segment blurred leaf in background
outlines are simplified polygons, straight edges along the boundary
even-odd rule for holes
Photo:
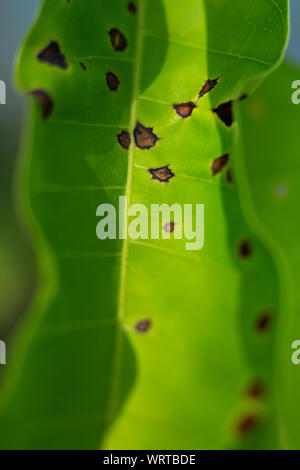
[[[20,147],[23,110],[23,97],[15,91],[14,66],[14,60],[25,33],[32,19],[33,13],[40,0],[29,0],[25,2],[18,0],[2,0],[0,4],[0,79],[6,81],[7,105],[0,105],[0,163],[1,167],[0,176],[0,212],[1,216],[0,247],[0,335],[2,339],[7,337],[14,327],[18,318],[26,312],[34,291],[36,282],[35,263],[26,229],[16,209],[19,204],[16,200],[16,186],[21,182],[16,182],[17,176],[16,172],[18,151]],[[20,194],[19,188],[17,193]]]
[[[299,122],[300,118],[300,106],[292,103],[292,94],[296,91],[292,86],[295,80],[300,80],[300,69],[286,63],[272,74],[250,99],[240,104],[239,116],[240,132],[239,150],[236,155],[236,163],[240,176],[239,182],[241,198],[244,210],[250,225],[267,246],[275,261],[280,282],[280,308],[276,315],[276,333],[274,355],[276,366],[274,370],[273,384],[277,414],[281,430],[281,445],[285,448],[300,449],[300,406],[299,401],[300,379],[300,369],[291,361],[293,341],[300,339],[300,248],[299,240],[300,224],[299,212],[300,202],[300,160],[299,156],[300,142]]]

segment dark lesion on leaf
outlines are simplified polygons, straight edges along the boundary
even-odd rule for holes
[[[140,332],[141,333],[147,333],[151,327],[152,325],[152,323],[150,319],[144,319],[139,321],[138,321],[135,326],[136,331]]]
[[[166,165],[166,166],[158,168],[155,169],[151,168],[148,170],[151,175],[153,180],[157,180],[162,183],[167,183],[176,175],[170,170],[169,165]]]
[[[121,33],[118,29],[114,28],[112,28],[109,32],[111,43],[113,47],[116,52],[123,52],[126,50],[127,46],[127,41],[123,33]]]
[[[273,312],[269,311],[265,311],[261,313],[256,320],[254,325],[255,329],[258,333],[263,333],[269,330],[273,323]]]
[[[118,90],[120,83],[119,79],[118,79],[117,75],[110,71],[106,73],[106,80],[108,88],[112,91],[115,92]]]
[[[235,102],[245,100],[248,96],[247,94],[243,94],[239,99],[234,100],[230,100],[226,102],[220,104],[217,108],[213,109],[213,112],[217,114],[217,115],[224,123],[227,127],[231,127],[234,121],[233,112],[233,106]]]
[[[253,399],[258,400],[264,397],[266,393],[266,390],[261,381],[257,380],[256,380],[251,383],[245,388],[245,395],[250,398]]]
[[[231,184],[233,181],[232,169],[230,167],[228,170],[227,168],[226,175],[226,179],[229,184]]]
[[[136,13],[137,15],[138,9],[136,3],[132,1],[130,1],[127,6],[129,12],[135,15]]]
[[[227,127],[231,127],[233,123],[233,100],[230,100],[230,101],[220,104],[217,108],[213,109],[213,112],[217,114],[217,115],[224,123]]]
[[[79,63],[83,70],[86,71],[87,69],[86,65],[82,62]]]
[[[136,146],[142,150],[147,149],[147,150],[153,147],[159,139],[157,135],[153,132],[153,128],[149,127],[148,128],[143,125],[139,122],[138,121],[134,130],[134,134]]]
[[[121,131],[123,132],[119,133],[117,137],[118,141],[122,148],[128,150],[130,146],[131,140],[129,132],[125,131]]]
[[[244,436],[256,431],[260,423],[260,418],[255,414],[244,414],[246,415],[240,417],[237,421],[236,425],[236,429],[237,433],[241,436]]]
[[[175,222],[173,221],[166,223],[163,228],[165,232],[169,233],[173,233],[175,228]]]
[[[191,116],[193,111],[197,106],[199,99],[212,90],[217,85],[219,78],[215,78],[217,79],[210,79],[206,80],[198,95],[198,98],[194,101],[183,102],[179,104],[174,104],[173,107],[177,113],[181,118],[185,119]]]
[[[68,65],[65,58],[64,54],[61,52],[60,47],[57,41],[51,41],[49,45],[40,52],[37,57],[40,62],[42,62],[47,63],[51,65],[56,66],[64,70],[68,69]]]
[[[32,91],[31,94],[37,100],[41,107],[42,111],[42,115],[43,119],[47,119],[51,114],[53,110],[54,106],[53,101],[49,94],[43,90],[38,89]]]
[[[218,83],[219,79],[220,78],[216,78],[216,79],[207,79],[199,93],[198,99],[202,98],[204,95],[208,93],[215,88]]]
[[[242,240],[239,245],[238,250],[239,255],[242,259],[246,259],[250,258],[253,252],[252,247],[248,240]]]
[[[181,118],[185,119],[191,116],[192,113],[196,106],[194,102],[190,101],[189,102],[178,104],[174,104],[173,107]]]
[[[221,172],[224,167],[228,162],[229,158],[229,154],[228,153],[224,155],[215,159],[214,160],[211,168],[213,176],[214,176]]]

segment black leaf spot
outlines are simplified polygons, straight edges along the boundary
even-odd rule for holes
[[[120,52],[124,52],[127,47],[127,41],[125,37],[118,29],[114,28],[109,31],[109,33],[112,45],[115,51]]]
[[[42,90],[35,90],[30,93],[37,99],[37,101],[40,103],[42,111],[42,115],[43,119],[47,119],[50,115],[52,113],[53,107],[54,107],[53,102],[49,94]]]
[[[85,72],[87,69],[84,63],[80,62],[80,65]]]
[[[129,12],[133,14],[137,14],[138,9],[137,8],[136,4],[134,2],[130,1],[128,4],[128,8]]]
[[[153,180],[157,180],[160,182],[168,183],[170,179],[174,177],[176,175],[169,169],[169,165],[166,166],[154,169],[150,169],[148,170],[151,175]]]
[[[118,78],[113,72],[110,71],[106,73],[106,79],[108,87],[111,91],[115,91],[114,92],[118,90],[120,83],[119,79]]]
[[[224,123],[227,127],[230,127],[233,123],[233,112],[232,108],[233,102],[232,100],[225,103],[219,105],[217,108],[213,109],[213,110]]]
[[[52,41],[48,46],[39,53],[37,57],[39,61],[47,63],[51,65],[56,66],[64,70],[68,69],[68,64],[66,63],[65,56],[61,53],[60,48],[57,42],[56,41]]]
[[[147,319],[146,319],[139,321],[135,326],[135,328],[138,332],[143,333],[144,333],[148,332],[152,324],[151,320]]]
[[[239,245],[239,247],[238,249],[240,257],[245,259],[250,257],[252,254],[252,248],[250,244],[247,240],[243,240]]]
[[[268,311],[263,311],[260,316],[256,319],[255,324],[255,330],[260,333],[263,333],[269,330],[273,322],[273,316],[272,312]]]

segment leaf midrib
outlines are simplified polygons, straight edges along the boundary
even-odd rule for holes
[[[110,400],[108,408],[108,422],[111,423],[119,403],[120,375],[122,356],[122,347],[123,323],[125,307],[125,299],[127,278],[128,256],[128,251],[129,243],[127,235],[123,243],[121,261],[119,288],[117,316],[116,333],[114,354],[112,370],[112,376],[110,394]],[[145,4],[146,0],[140,0],[136,38],[136,47],[134,65],[132,101],[130,123],[130,133],[132,137],[136,125],[137,117],[137,105],[139,94],[139,86],[141,67],[141,63],[143,44],[142,38],[145,13]],[[128,154],[128,164],[127,181],[125,194],[127,197],[128,208],[130,205],[131,195],[134,164],[134,154],[135,148],[133,136]],[[127,232],[128,215],[126,210],[124,215],[126,231]]]

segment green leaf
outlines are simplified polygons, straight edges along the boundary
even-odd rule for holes
[[[264,392],[273,376],[268,360],[274,341],[273,329],[261,328],[267,313],[277,308],[276,274],[271,258],[250,232],[242,214],[233,173],[233,183],[230,178],[232,142],[237,128],[231,119],[229,101],[238,99],[252,88],[247,83],[266,74],[280,60],[287,37],[287,0],[186,0],[139,0],[137,15],[129,11],[125,0],[85,0],[57,1],[45,0],[38,20],[25,43],[18,70],[18,82],[23,91],[31,91],[42,107],[34,106],[27,174],[28,198],[34,221],[44,286],[41,296],[21,338],[4,392],[0,443],[3,448],[184,448],[242,448],[263,446],[265,442],[277,443],[277,428],[272,425],[272,407]],[[118,207],[118,197],[127,194],[128,203],[157,204],[205,204],[205,245],[202,251],[185,251],[185,240],[98,240],[95,235],[96,209],[100,203],[111,203]],[[138,149],[133,138],[133,130],[140,145],[139,135],[145,131],[149,127],[159,139],[150,149]],[[167,167],[175,175],[165,184],[153,178],[153,170]],[[131,144],[128,152],[119,145],[117,135],[130,131]],[[196,106],[176,107],[179,112],[193,111],[185,120],[179,116],[174,105],[195,102]],[[140,321],[150,329],[140,332]],[[206,95],[208,84],[215,85]]]
[[[299,68],[285,64],[266,80],[262,87],[249,101],[242,104],[240,110],[241,138],[237,163],[240,171],[241,195],[249,221],[254,230],[262,239],[275,260],[280,282],[280,307],[276,313],[275,347],[273,352],[274,374],[271,392],[274,396],[277,414],[279,418],[281,433],[281,447],[289,449],[299,449],[299,415],[298,394],[300,383],[299,366],[292,363],[292,343],[300,338],[299,306],[300,302],[298,285],[299,275],[299,244],[298,239],[299,221],[297,216],[300,200],[298,151],[300,143],[299,130],[299,106],[292,103],[292,95],[296,90],[292,88],[293,82],[299,79]],[[258,147],[255,142],[261,142]]]

